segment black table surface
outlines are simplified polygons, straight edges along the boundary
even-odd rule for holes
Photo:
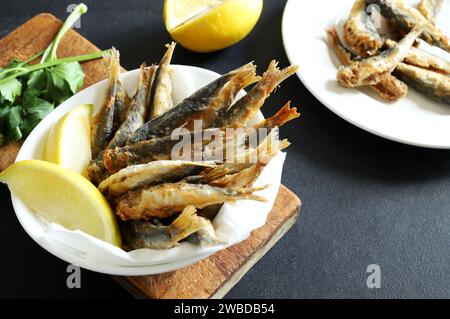
[[[450,297],[450,273],[449,258],[450,236],[450,152],[412,147],[385,140],[353,126],[329,111],[308,91],[296,76],[285,82],[262,108],[264,113],[271,114],[289,100],[301,110],[302,118],[282,128],[281,135],[294,143],[289,149],[283,175],[283,183],[300,196],[303,203],[300,218],[293,228],[267,253],[228,294],[227,298],[415,298]],[[2,219],[0,223],[0,236],[2,245],[0,297],[54,297],[58,298],[87,297],[99,298],[110,297],[130,298],[129,294],[108,276],[82,270],[81,289],[67,289],[67,263],[49,254],[29,238],[16,219],[7,188],[1,185]],[[80,33],[102,49],[114,46],[120,50],[122,64],[127,69],[136,69],[142,61],[157,62],[163,53],[163,45],[171,40],[162,21],[162,0],[101,1],[85,1],[90,11],[81,20]],[[286,0],[266,0],[262,16],[254,30],[240,43],[228,49],[212,54],[197,54],[178,47],[173,62],[206,68],[222,73],[253,60],[258,64],[260,72],[274,58],[279,60],[281,66],[289,65],[282,42],[281,22]],[[63,20],[66,16],[66,8],[74,1],[22,0],[3,0],[0,12],[0,38],[39,12],[50,12]],[[366,284],[367,268],[371,264],[378,264],[381,270],[381,289],[369,289]]]

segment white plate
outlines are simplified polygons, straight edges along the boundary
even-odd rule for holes
[[[433,148],[450,148],[450,106],[437,103],[426,98],[410,88],[407,96],[395,103],[387,103],[368,90],[347,89],[340,87],[335,78],[339,62],[326,43],[325,28],[340,22],[347,17],[354,0],[324,0],[306,1],[290,0],[285,7],[282,25],[283,40],[287,55],[291,63],[300,65],[298,76],[311,93],[328,108],[344,119],[361,128],[375,134],[388,139],[412,145]],[[444,7],[437,22],[438,26],[450,36],[450,1],[445,1]],[[449,59],[450,55],[442,50],[434,48],[433,53]],[[405,1],[411,5],[416,5],[418,1]]]
[[[70,263],[75,264],[87,269],[107,274],[132,276],[147,275],[170,271],[192,264],[228,246],[241,241],[248,237],[251,231],[263,225],[273,205],[279,186],[284,158],[284,153],[279,153],[269,164],[255,183],[272,184],[269,188],[257,193],[269,199],[267,203],[263,203],[243,200],[233,204],[226,203],[213,222],[219,237],[228,239],[226,244],[209,247],[200,247],[186,242],[170,250],[160,251],[146,249],[135,251],[129,255],[116,247],[78,231],[74,232],[63,229],[59,225],[55,229],[51,228],[36,217],[32,210],[17,198],[12,196],[13,207],[21,224],[28,234],[41,246],[54,255]],[[43,146],[50,129],[64,114],[81,104],[92,103],[98,108],[102,103],[108,82],[104,80],[80,92],[66,101],[45,118],[33,131],[24,143],[16,160],[41,159]],[[219,74],[207,70],[189,66],[173,65],[174,70],[173,85],[174,83],[173,98],[176,104],[199,88],[217,78]],[[122,74],[121,77],[128,91],[134,92],[139,75],[139,70],[134,70]],[[262,120],[263,116],[260,112],[251,122]],[[241,92],[239,97],[246,93]]]

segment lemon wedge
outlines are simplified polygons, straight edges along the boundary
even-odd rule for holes
[[[90,135],[90,123],[93,112],[94,105],[90,104],[86,104],[77,107],[63,116],[51,130],[47,138],[43,154],[43,159],[65,167],[85,176],[87,176],[86,169],[91,158]]]
[[[226,48],[242,40],[253,28],[261,15],[263,4],[263,0],[165,0],[164,7],[164,19],[166,27],[172,38],[186,48],[198,52],[210,52]]]
[[[121,246],[121,238],[116,219],[107,201],[98,189],[84,177],[70,170],[49,162],[37,160],[26,160],[14,164],[0,174],[0,181],[7,184],[11,192],[19,198],[39,215],[47,220],[61,225],[70,230],[79,230],[119,247]]]

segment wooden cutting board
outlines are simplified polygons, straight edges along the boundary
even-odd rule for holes
[[[263,227],[252,232],[249,238],[243,242],[221,251],[195,264],[176,271],[158,275],[135,277],[114,277],[117,281],[137,297],[150,298],[222,298],[263,255],[284,235],[295,222],[298,217],[301,204],[299,198],[285,187],[281,185],[274,207],[269,215],[267,223]],[[0,40],[0,66],[6,66],[14,57],[24,60],[45,49],[55,36],[62,24],[60,20],[50,14],[44,13],[36,16]],[[61,42],[57,54],[61,57],[91,53],[100,50],[76,32],[72,30],[66,34]],[[102,60],[97,60],[83,63],[83,69],[85,73],[84,88],[105,78],[105,70]],[[0,147],[0,170],[3,170],[13,163],[20,148],[20,143]]]

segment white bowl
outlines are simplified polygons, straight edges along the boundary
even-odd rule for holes
[[[165,251],[147,249],[143,249],[128,253],[118,248],[79,231],[69,231],[58,225],[50,224],[37,217],[20,199],[12,195],[13,206],[20,223],[29,235],[41,246],[52,254],[68,262],[93,271],[110,274],[133,276],[155,274],[174,270],[196,262],[228,246],[239,242],[247,238],[251,231],[263,225],[273,205],[280,183],[284,154],[280,153],[269,164],[258,179],[256,185],[271,183],[271,187],[257,193],[268,198],[269,203],[262,203],[244,200],[236,203],[226,203],[214,221],[217,235],[227,239],[225,244],[211,247],[201,247],[185,242],[174,248]],[[65,114],[74,108],[82,104],[91,103],[96,105],[96,110],[102,104],[107,87],[107,81],[104,80],[80,92],[63,103],[44,119],[33,131],[23,144],[16,161],[20,161],[28,159],[41,159],[43,147],[48,133],[52,126]],[[207,70],[189,66],[174,65],[173,89],[173,99],[176,104],[201,87],[217,78],[219,74]],[[134,92],[139,76],[139,69],[120,74],[129,93]],[[252,122],[264,119],[260,112]],[[241,97],[246,92],[240,92]]]

